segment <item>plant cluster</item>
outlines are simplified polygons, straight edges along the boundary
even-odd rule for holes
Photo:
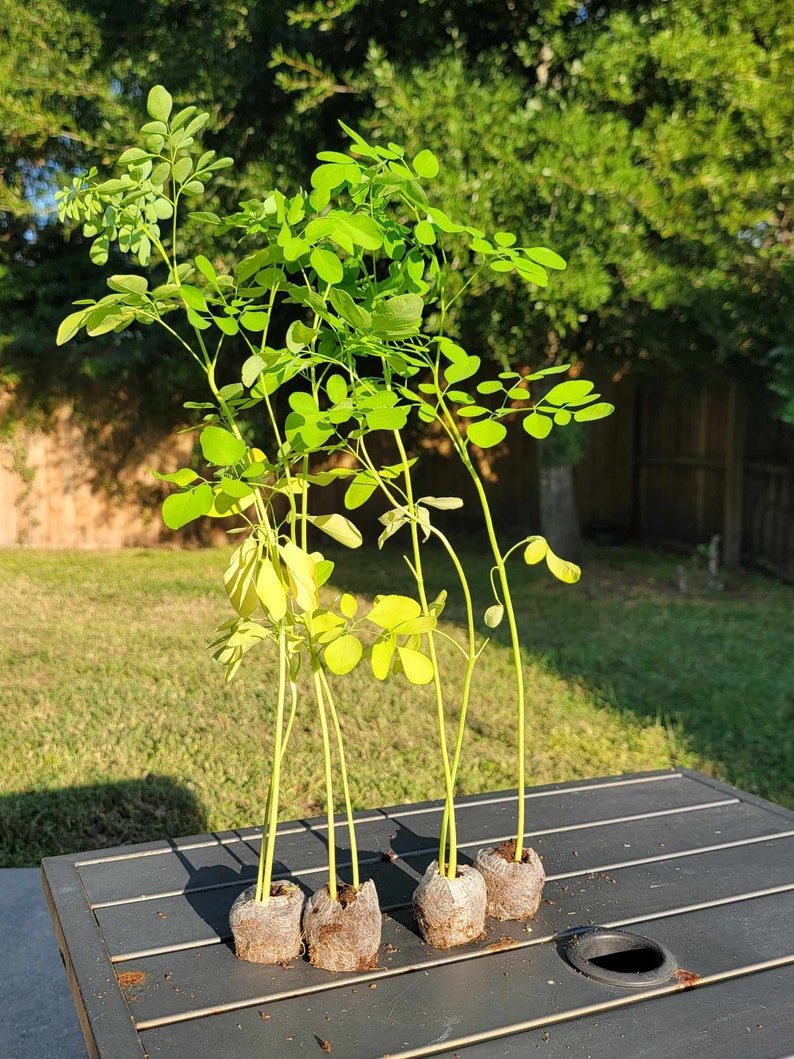
[[[439,172],[438,158],[427,148],[410,158],[398,144],[373,145],[344,125],[350,152],[321,151],[308,188],[288,194],[276,188],[225,216],[190,208],[214,175],[232,162],[196,145],[208,116],[189,106],[175,113],[169,92],[157,85],[148,96],[149,121],[141,128],[142,144],[120,155],[121,177],[103,181],[93,169],[58,196],[61,219],[82,224],[94,262],[104,263],[112,245],[165,273],[154,287],[142,273],[111,276],[105,298],[84,302],[60,325],[59,344],[85,329],[90,337],[150,323],[163,327],[199,366],[209,390],[198,440],[206,470],[183,469],[157,476],[177,488],[163,503],[163,520],[174,530],[204,516],[233,519],[231,533],[242,536],[223,577],[234,615],[217,630],[211,651],[232,680],[248,652],[269,641],[279,653],[279,681],[275,697],[273,750],[255,904],[270,902],[280,783],[300,696],[299,672],[308,672],[324,753],[328,819],[329,897],[338,900],[333,826],[338,781],[348,820],[354,891],[360,889],[346,753],[340,717],[342,677],[366,661],[378,681],[401,674],[413,685],[433,685],[446,804],[439,842],[438,875],[453,880],[459,875],[454,796],[475,666],[484,648],[465,570],[450,538],[434,521],[434,511],[459,509],[461,498],[416,495],[415,460],[406,447],[405,432],[413,416],[445,437],[473,481],[492,557],[493,602],[483,617],[488,628],[507,622],[516,680],[518,812],[514,860],[523,857],[526,709],[520,648],[507,564],[519,550],[528,564],[545,562],[554,577],[571,584],[579,579],[579,568],[555,555],[544,538],[533,535],[504,550],[499,543],[478,461],[479,451],[501,445],[515,419],[534,438],[544,438],[556,427],[603,418],[613,410],[583,378],[549,379],[568,372],[568,364],[483,378],[481,361],[448,335],[449,316],[479,275],[514,276],[541,287],[566,262],[546,247],[518,247],[515,235],[458,223],[430,202],[427,189]],[[379,546],[401,531],[408,536],[406,560],[415,579],[415,597],[384,593],[366,609],[347,591],[326,606],[319,593],[334,566],[314,545],[314,529],[352,549],[363,542],[350,514],[377,494],[387,502]],[[459,702],[451,703],[437,664],[436,638],[450,635],[438,626],[447,593],[428,598],[422,544],[433,537],[449,555],[466,608],[466,639],[458,643],[463,671]],[[185,209],[213,238],[230,233],[244,253],[229,266],[209,252],[184,261],[180,256],[179,220]],[[273,442],[264,448],[248,442],[244,418],[254,406],[263,410]],[[342,481],[344,513],[317,514],[316,490]],[[458,721],[456,741],[448,746],[445,721],[454,708]],[[454,263],[460,252],[471,256],[472,269],[463,279]],[[390,463],[377,458],[385,434],[391,447]],[[533,397],[530,385],[542,382],[543,397]],[[338,776],[334,773],[332,743],[338,757]]]

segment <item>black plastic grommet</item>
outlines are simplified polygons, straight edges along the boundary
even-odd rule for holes
[[[558,939],[558,952],[577,971],[596,981],[631,988],[645,987],[662,984],[671,978],[677,969],[677,962],[668,949],[655,941],[626,931],[595,927],[572,930]]]

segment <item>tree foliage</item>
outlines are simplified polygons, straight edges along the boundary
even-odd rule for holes
[[[134,391],[159,359],[157,350],[136,351],[134,334],[120,351],[109,344],[66,368],[52,343],[52,323],[64,310],[59,276],[70,274],[81,237],[62,238],[51,226],[52,190],[63,174],[105,163],[109,153],[128,144],[151,83],[166,81],[180,100],[192,99],[210,110],[209,145],[241,162],[216,192],[227,209],[306,169],[319,143],[334,143],[337,117],[367,124],[377,142],[406,141],[410,149],[431,143],[445,159],[440,188],[447,213],[464,218],[474,211],[492,227],[514,230],[522,242],[557,246],[573,266],[545,291],[531,295],[519,284],[484,287],[453,323],[460,333],[499,360],[533,364],[557,358],[599,359],[619,371],[639,363],[661,362],[678,369],[757,368],[785,402],[794,387],[791,215],[794,42],[793,0],[741,0],[728,6],[697,0],[485,2],[481,0],[342,0],[294,5],[288,1],[156,0],[143,21],[134,5],[0,0],[0,361],[0,378],[32,397],[44,395],[59,378],[65,388],[98,373]]]
[[[343,79],[342,56],[356,55],[360,63],[347,79],[371,105],[370,125],[385,138],[403,135],[444,146],[448,161],[445,205],[459,215],[467,205],[500,224],[558,247],[574,267],[537,298],[515,286],[479,303],[474,320],[460,322],[481,332],[496,355],[533,361],[540,355],[610,356],[613,362],[658,359],[679,368],[711,367],[744,358],[781,380],[791,352],[779,348],[794,322],[791,226],[794,107],[790,87],[794,66],[794,7],[789,0],[768,4],[750,0],[719,7],[701,0],[598,4],[548,0],[527,4],[429,1],[392,8],[393,23],[382,34],[371,2],[348,0],[330,10],[325,3],[308,7],[297,20],[323,33],[323,51],[314,42],[315,80],[306,91],[319,100],[327,83]],[[291,85],[287,56],[281,81]]]

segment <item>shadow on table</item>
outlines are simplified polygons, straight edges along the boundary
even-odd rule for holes
[[[206,812],[193,793],[167,776],[150,775],[139,779],[53,790],[24,790],[0,796],[0,867],[36,866],[43,857],[150,841],[177,835],[200,833],[208,830]]]

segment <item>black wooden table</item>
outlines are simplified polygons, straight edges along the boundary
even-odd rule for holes
[[[228,910],[236,894],[256,875],[260,830],[250,829],[53,858],[43,862],[44,884],[89,1052],[103,1058],[248,1059],[253,1056],[418,1057],[560,1056],[775,1059],[794,1054],[794,814],[696,773],[681,770],[534,788],[526,795],[529,838],[543,858],[548,878],[539,915],[529,924],[487,922],[486,936],[468,947],[444,952],[427,947],[418,937],[410,910],[410,892],[434,855],[442,804],[407,805],[357,814],[363,877],[374,877],[385,915],[380,967],[371,972],[335,974],[315,969],[301,958],[286,966],[264,967],[237,961],[229,941]],[[669,981],[647,986],[606,984],[579,973],[561,956],[561,939],[592,925],[622,928],[666,946],[680,970]],[[309,892],[323,885],[327,836],[323,820],[282,824],[276,874],[292,877]],[[459,832],[463,858],[512,834],[516,808],[514,791],[459,799]]]

